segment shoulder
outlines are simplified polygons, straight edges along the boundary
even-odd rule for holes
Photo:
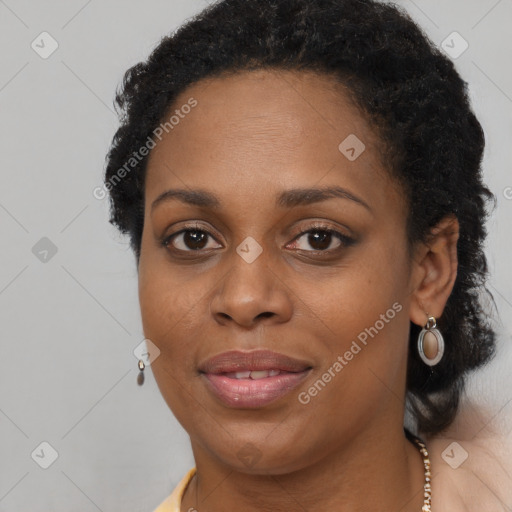
[[[157,508],[152,511],[154,512],[180,512],[181,508],[182,498],[185,491],[188,485],[196,472],[196,468],[194,467],[187,472],[183,477],[181,481],[177,484],[173,491]]]
[[[426,442],[431,461],[432,483],[432,509],[438,512],[481,512],[482,510],[496,512],[508,512],[512,506],[512,444],[506,436],[479,436],[472,439],[466,440],[457,439],[453,437],[443,437],[427,438]]]

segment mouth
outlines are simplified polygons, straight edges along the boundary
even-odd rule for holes
[[[312,368],[308,362],[267,350],[259,350],[250,352],[231,351],[220,354],[199,365],[199,372],[210,392],[225,405],[235,408],[259,408],[269,404],[286,395],[300,384],[307,376]]]
[[[249,379],[258,380],[263,378],[272,377],[276,376],[282,373],[288,373],[280,371],[282,370],[272,369],[270,370],[250,370],[224,373],[225,376],[234,379]]]

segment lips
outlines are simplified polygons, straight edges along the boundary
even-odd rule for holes
[[[209,391],[225,405],[236,408],[259,408],[271,403],[284,396],[300,384],[307,376],[312,368],[308,362],[267,350],[258,350],[249,352],[233,351],[225,352],[211,358],[199,365],[199,370]]]
[[[258,350],[250,352],[232,351],[225,352],[211,358],[199,366],[199,370],[203,373],[215,374],[246,371],[279,370],[283,372],[299,372],[303,371],[311,366],[308,362],[290,357],[285,355],[268,350]]]

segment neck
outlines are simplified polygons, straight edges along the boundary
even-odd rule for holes
[[[187,489],[182,501],[181,511],[196,510],[200,512],[219,512],[225,510],[236,510],[253,511],[272,510],[276,512],[294,510],[306,510],[310,512],[319,512],[328,509],[349,512],[370,512],[382,510],[398,510],[402,512],[420,512],[423,504],[424,469],[421,456],[416,446],[406,438],[401,425],[391,430],[382,425],[372,432],[364,431],[314,463],[295,471],[277,474],[269,470],[254,475],[220,463],[198,445],[192,443],[197,472]]]

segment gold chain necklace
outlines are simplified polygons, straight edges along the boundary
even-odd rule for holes
[[[406,429],[404,429],[406,434],[407,438],[414,442],[418,448],[422,457],[424,466],[424,473],[425,477],[424,482],[424,502],[421,511],[424,512],[431,512],[431,465],[428,451],[424,442],[419,438],[411,433]]]

